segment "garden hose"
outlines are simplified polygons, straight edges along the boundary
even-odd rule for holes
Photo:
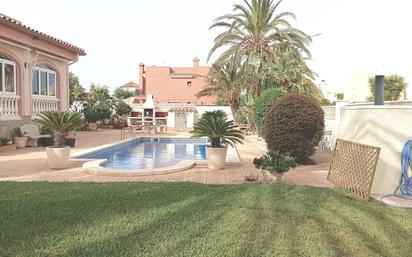
[[[412,169],[412,138],[405,143],[402,151],[401,158],[401,167],[402,171],[398,187],[396,188],[394,193],[382,196],[380,199],[384,204],[389,205],[395,207],[403,207],[398,205],[388,203],[383,201],[384,198],[389,197],[395,197],[403,199],[412,200],[412,176],[408,176],[409,169]],[[404,207],[402,208],[412,208],[412,207]]]

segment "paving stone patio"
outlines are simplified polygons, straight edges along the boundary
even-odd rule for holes
[[[189,170],[170,174],[132,177],[116,177],[92,175],[83,172],[81,166],[83,162],[71,162],[68,169],[62,170],[52,170],[48,168],[46,158],[45,148],[43,147],[21,149],[17,150],[10,146],[5,148],[0,148],[0,181],[40,181],[61,182],[66,181],[73,182],[77,181],[88,182],[103,182],[128,181],[167,182],[187,181],[208,184],[234,184],[243,183],[245,175],[258,175],[260,180],[263,178],[261,172],[253,167],[252,162],[254,158],[261,155],[265,150],[265,142],[261,139],[253,135],[247,136],[244,144],[237,146],[241,159],[241,166],[230,166],[218,171],[210,170],[203,166],[197,166]],[[282,179],[282,183],[326,187],[332,186],[326,179],[329,165],[330,155],[327,153],[317,153],[314,157],[317,164],[308,166],[300,166],[284,175]],[[76,148],[71,149],[73,153],[85,150],[89,148],[114,142],[120,140],[120,130],[99,129],[97,132],[77,132]]]

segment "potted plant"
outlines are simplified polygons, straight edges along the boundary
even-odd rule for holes
[[[64,144],[65,139],[64,137],[67,132],[75,130],[83,125],[81,117],[81,113],[73,112],[68,112],[48,111],[40,114],[36,120],[34,121],[53,131],[54,145],[46,148],[48,164],[51,169],[62,169],[67,168],[70,154],[70,147],[65,145]]]
[[[261,169],[267,181],[272,182],[278,183],[281,179],[282,175],[286,172],[291,168],[295,168],[296,164],[295,160],[291,159],[287,159],[283,156],[274,151],[268,151],[266,154],[259,158],[254,159],[253,163],[256,168]]]
[[[206,157],[209,170],[210,169],[223,169],[225,163],[227,151],[227,146],[230,145],[233,147],[235,143],[242,143],[244,138],[243,134],[236,126],[232,120],[228,120],[226,114],[222,111],[213,111],[204,113],[197,123],[194,126],[193,137],[198,138],[203,137],[207,137],[210,145],[206,147]]]
[[[18,126],[17,128],[13,129],[12,135],[13,141],[15,144],[17,149],[25,148],[27,143],[27,138]]]
[[[95,107],[89,105],[87,106],[86,106],[83,112],[84,113],[84,117],[87,123],[88,123],[88,127],[90,131],[97,131],[97,127],[98,127],[97,121],[99,120],[99,116]]]

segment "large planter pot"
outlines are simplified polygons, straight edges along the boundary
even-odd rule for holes
[[[283,175],[283,173],[274,172],[272,173],[268,171],[264,170],[262,170],[263,176],[264,174],[265,182],[268,183],[279,183]]]
[[[70,154],[70,149],[69,145],[64,147],[48,147],[46,148],[48,164],[51,169],[64,169],[68,167],[68,163]]]
[[[210,169],[218,170],[223,169],[225,164],[227,152],[227,147],[219,147],[219,148],[207,146],[206,149],[206,157],[209,170]]]
[[[27,137],[14,137],[13,141],[14,141],[15,144],[17,149],[25,148],[27,144]]]
[[[97,123],[89,123],[88,126],[90,131],[97,131],[97,127],[98,127]]]

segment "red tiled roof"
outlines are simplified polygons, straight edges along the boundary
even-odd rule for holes
[[[131,81],[119,87],[124,88],[139,88],[139,85],[136,83],[132,81]]]
[[[33,36],[37,36],[47,40],[52,41],[56,44],[57,44],[63,47],[68,48],[77,52],[78,54],[83,56],[86,55],[85,50],[81,48],[64,41],[51,36],[29,27],[23,24],[19,21],[0,13],[0,22],[4,22],[18,27],[22,29],[24,32],[32,34]]]

